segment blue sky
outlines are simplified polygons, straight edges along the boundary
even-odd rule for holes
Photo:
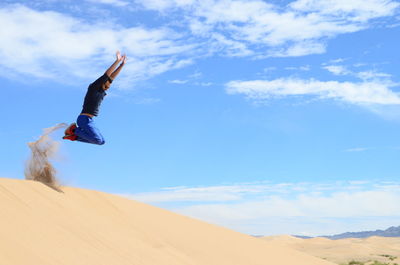
[[[0,141],[0,177],[23,178],[24,163],[30,154],[26,143],[36,139],[43,129],[61,122],[73,122],[79,113],[88,84],[101,75],[113,61],[116,49],[128,55],[128,62],[106,97],[96,122],[106,139],[104,147],[74,142],[62,142],[56,165],[62,182],[69,185],[119,194],[250,234],[292,234],[315,235],[385,228],[400,223],[399,164],[400,146],[399,42],[400,24],[399,3],[391,0],[323,0],[270,1],[254,0],[149,0],[55,1],[7,1],[0,2],[0,78],[2,85],[0,108],[2,127]],[[60,140],[62,131],[52,136]]]

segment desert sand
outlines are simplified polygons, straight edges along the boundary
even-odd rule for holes
[[[320,238],[302,239],[290,236],[284,235],[282,236],[272,236],[262,238],[267,241],[275,243],[284,247],[289,247],[303,252],[308,254],[328,260],[338,264],[347,264],[351,261],[357,261],[371,263],[376,260],[380,262],[392,264],[396,263],[400,264],[400,238],[380,237],[372,237],[364,239],[353,238],[336,240],[332,240],[325,238]]]
[[[63,193],[58,192],[41,183],[33,181],[0,178],[0,265],[140,265],[264,265],[268,264],[279,265],[328,265],[332,263],[272,242],[265,241],[227,229],[189,218],[155,207],[117,196],[96,191],[66,187],[62,187]]]

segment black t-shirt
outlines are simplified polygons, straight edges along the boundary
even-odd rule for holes
[[[99,111],[99,108],[104,97],[105,96],[107,95],[102,86],[109,78],[105,73],[104,75],[100,77],[95,81],[89,85],[84,101],[83,108],[81,113],[86,113],[91,114],[95,116],[97,116]]]

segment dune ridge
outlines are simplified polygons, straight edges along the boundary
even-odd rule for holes
[[[9,265],[92,265],[163,265],[263,265],[267,264],[282,265],[333,265],[331,263],[300,252],[263,241],[256,238],[186,217],[158,208],[117,196],[96,191],[67,187],[63,187],[63,194],[35,181],[0,178],[0,207],[2,215],[0,222],[0,264]]]

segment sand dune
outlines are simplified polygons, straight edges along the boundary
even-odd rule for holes
[[[0,226],[0,265],[7,265],[145,265],[263,265],[267,264],[282,265],[327,265],[333,264],[295,250],[226,229],[172,213],[161,209],[120,197],[100,192],[73,188],[63,188],[64,193],[60,193],[38,182],[7,179],[0,179],[0,207],[1,211]]]
[[[346,264],[352,260],[364,262],[378,261],[392,264],[396,263],[400,264],[400,238],[374,237],[363,239],[353,238],[336,240],[332,240],[325,238],[320,238],[302,239],[289,236],[274,236],[272,237],[264,237],[263,239],[269,242],[273,242],[280,246],[292,248],[314,256],[318,257],[340,264]]]

